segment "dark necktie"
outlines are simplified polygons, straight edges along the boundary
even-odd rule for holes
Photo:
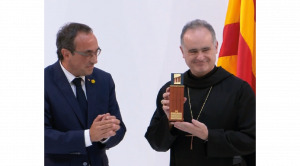
[[[87,101],[83,90],[81,84],[82,78],[75,78],[72,82],[75,84],[76,88],[76,97],[78,102],[83,114],[85,122],[86,120],[87,122]]]

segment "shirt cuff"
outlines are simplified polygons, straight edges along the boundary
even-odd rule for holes
[[[91,139],[90,138],[89,129],[86,129],[84,132],[85,146],[88,147],[92,145]]]
[[[110,137],[106,139],[102,141],[103,140],[98,141],[101,142],[103,144],[107,142],[110,138]]]

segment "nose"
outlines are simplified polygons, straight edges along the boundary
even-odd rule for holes
[[[203,53],[201,52],[200,51],[197,55],[196,59],[200,61],[203,61],[205,58]]]
[[[97,54],[93,54],[93,55],[90,60],[91,63],[96,64],[98,62],[97,57],[98,57]]]

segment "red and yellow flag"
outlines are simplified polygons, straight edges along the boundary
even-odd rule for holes
[[[225,23],[223,34],[223,41],[219,55],[217,66],[221,66],[229,72],[242,79],[248,82],[252,88],[255,93],[256,91],[256,0],[229,0]]]

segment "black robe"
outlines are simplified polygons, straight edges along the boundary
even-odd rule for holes
[[[163,99],[163,94],[170,85],[170,82],[166,83],[159,91],[156,102],[157,107],[146,133],[145,136],[152,148],[157,151],[164,152],[170,150],[170,166],[233,166],[233,156],[242,156],[255,152],[255,95],[248,83],[236,77],[220,67],[216,67],[205,76],[198,78],[193,76],[189,70],[184,73],[184,82],[185,88],[184,96],[188,99],[187,91],[187,87],[189,87],[191,100],[191,105],[194,119],[196,119],[209,90],[210,86],[213,86],[202,112],[198,120],[206,125],[208,129],[208,142],[194,136],[193,141],[193,150],[190,149],[191,143],[191,137],[185,136],[190,134],[173,127],[169,130],[169,122],[162,108],[161,100]],[[184,121],[191,122],[191,114],[188,100],[184,103]]]

